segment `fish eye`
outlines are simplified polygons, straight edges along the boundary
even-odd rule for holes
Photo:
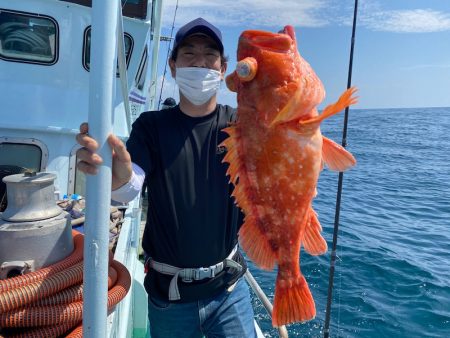
[[[257,70],[257,60],[252,57],[248,57],[238,62],[236,66],[236,73],[240,80],[246,82],[250,81],[256,76]]]

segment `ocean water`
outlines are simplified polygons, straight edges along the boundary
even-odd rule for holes
[[[408,109],[350,110],[347,140],[347,148],[357,159],[357,166],[344,174],[343,189],[332,306],[330,337],[450,337],[450,108],[415,108]],[[300,324],[292,324],[287,327],[290,337],[323,337],[323,330],[327,298],[330,258],[338,179],[338,174],[325,169],[319,178],[318,193],[313,205],[324,229],[323,234],[329,245],[329,252],[316,258],[301,251],[301,269],[307,280],[316,303],[317,316],[314,320]],[[260,270],[250,263],[250,270],[268,296],[273,299],[276,271],[269,272]],[[342,137],[343,113],[324,122],[321,129],[324,135],[340,143]],[[267,337],[277,337],[277,331],[272,328],[270,319],[259,301],[253,299],[259,324]]]

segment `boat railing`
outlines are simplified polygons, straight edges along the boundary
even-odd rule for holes
[[[247,270],[244,276],[247,282],[250,286],[254,293],[261,302],[264,307],[271,318],[272,318],[273,309],[273,305],[260,286],[249,270],[247,268]],[[286,327],[284,325],[277,328],[279,333],[280,338],[288,338],[288,333]]]

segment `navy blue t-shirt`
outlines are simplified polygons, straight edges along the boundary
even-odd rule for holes
[[[178,106],[168,110],[144,112],[134,123],[127,147],[133,161],[145,171],[148,194],[148,207],[147,220],[143,240],[143,250],[156,261],[183,268],[208,267],[225,259],[237,243],[237,233],[242,221],[242,216],[231,195],[233,187],[226,175],[228,164],[222,162],[226,150],[218,145],[228,136],[221,130],[229,125],[235,118],[236,110],[228,106],[217,105],[216,110],[204,117],[191,117],[183,113]],[[245,269],[239,273],[229,273],[224,271],[214,278],[190,283],[178,282],[182,302],[194,301],[212,296],[222,291],[244,273]],[[158,298],[167,299],[171,276],[164,275],[150,269],[145,279],[145,286],[148,293]],[[235,259],[245,266],[245,262],[240,253]]]

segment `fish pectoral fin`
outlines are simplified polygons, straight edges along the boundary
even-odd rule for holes
[[[310,206],[309,214],[309,218],[308,223],[306,227],[304,236],[302,242],[305,251],[312,255],[320,255],[326,253],[327,249],[327,243],[321,234],[322,228],[318,219],[316,212]]]
[[[330,139],[323,136],[322,153],[322,158],[324,162],[330,170],[342,172],[352,167],[356,164],[356,160],[353,155],[340,145],[336,143]]]
[[[269,127],[272,127],[278,124],[286,122],[291,120],[295,118],[298,114],[297,108],[299,105],[300,100],[301,102],[301,96],[302,92],[299,90],[297,90],[280,112],[279,112],[271,122]]]
[[[272,326],[277,327],[296,322],[302,322],[313,319],[316,314],[315,303],[307,283],[303,275],[300,275],[297,279],[287,280],[281,279],[279,272],[276,281],[274,303],[272,317]]]
[[[322,114],[310,119],[302,121],[298,121],[300,125],[305,126],[313,124],[320,124],[323,120],[332,116],[338,113],[347,107],[357,102],[357,97],[353,96],[357,89],[354,87],[350,87],[352,88],[347,89],[334,104],[329,105],[323,110]]]

